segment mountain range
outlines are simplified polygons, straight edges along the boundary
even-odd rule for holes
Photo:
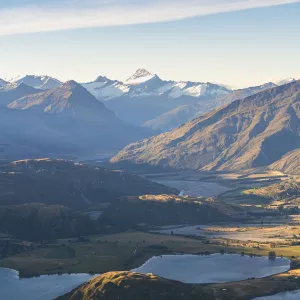
[[[232,91],[222,86],[210,83],[205,83],[184,81],[180,82],[163,80],[157,75],[151,73],[144,69],[138,69],[134,75],[127,79],[124,83],[117,81],[113,81],[109,80],[105,77],[99,77],[93,82],[82,85],[85,87],[100,100],[105,102],[106,106],[115,112],[118,117],[133,124],[140,125],[182,105],[196,104],[201,101],[212,100],[231,93]]]
[[[270,82],[263,85],[233,91],[224,86],[208,83],[165,81],[144,69],[140,69],[125,82],[116,81],[100,76],[93,82],[82,84],[72,81],[64,83],[48,76],[27,76],[15,79],[13,83],[2,80],[0,90],[0,135],[1,139],[0,154],[1,158],[24,158],[48,155],[54,157],[65,155],[94,156],[105,152],[114,154],[130,143],[136,143],[129,146],[112,159],[113,162],[128,161],[183,168],[210,169],[229,169],[248,168],[267,165],[271,168],[289,170],[295,168],[295,160],[298,156],[299,141],[298,122],[298,94],[299,81],[288,79],[277,84]],[[156,132],[169,131],[179,127],[173,131],[144,141]],[[269,149],[275,142],[276,152]]]
[[[48,155],[55,156],[65,154],[76,155],[95,154],[103,152],[114,152],[131,142],[141,139],[150,135],[152,131],[128,124],[118,119],[113,112],[108,109],[98,100],[79,84],[74,81],[69,81],[56,88],[44,91],[38,90],[22,83],[7,85],[0,90],[0,100],[2,107],[0,105],[0,131],[1,143],[0,148],[2,156],[12,158],[23,158]]]
[[[81,84],[100,101],[105,103],[106,107],[115,112],[116,116],[124,121],[137,125],[147,127],[158,132],[165,132],[180,126],[196,117],[230,102],[247,97],[268,88],[296,81],[294,78],[288,78],[274,83],[270,82],[259,86],[235,90],[220,84],[205,82],[178,81],[162,80],[159,76],[144,69],[139,69],[124,82],[116,80],[112,80],[104,76],[98,76],[95,81]],[[16,85],[21,84],[25,84],[39,90],[44,90],[56,88],[62,85],[62,82],[52,77],[48,76],[26,75],[27,76],[15,78],[9,81]],[[3,80],[2,84],[3,86],[7,83]]]
[[[11,83],[7,83],[7,84],[1,87],[0,88],[0,107],[6,106],[8,105],[15,100],[24,96],[29,95],[35,94],[41,92],[41,90],[36,89],[32,87],[22,83],[20,84]]]
[[[300,80],[288,84],[267,89],[248,97],[233,102],[197,118],[174,130],[130,145],[125,148],[116,156],[111,159],[111,163],[128,162],[138,164],[145,164],[165,166],[183,169],[220,170],[235,170],[269,166],[276,169],[283,169],[287,166],[292,166],[295,158],[299,157],[300,139]]]
[[[275,83],[269,82],[262,85],[235,90],[229,88],[224,85],[206,82],[176,81],[162,80],[159,76],[144,69],[139,69],[130,77],[124,82],[116,81],[100,76],[93,82],[83,84],[86,88],[100,100],[105,102],[107,107],[114,111],[118,117],[129,122],[151,128],[156,131],[165,132],[180,126],[198,116],[235,100],[241,99],[272,87],[278,86],[296,81],[293,77],[279,81]]]
[[[35,88],[38,89],[44,90],[56,88],[62,85],[62,82],[52,77],[45,75],[46,76],[31,75],[27,75],[23,77],[19,76],[10,80],[10,82],[17,84],[21,84],[22,83]]]
[[[164,132],[172,130],[197,117],[224,105],[240,99],[243,99],[247,97],[279,85],[270,82],[259,86],[250,87],[242,89],[233,90],[230,94],[218,98],[214,100],[208,100],[199,102],[195,104],[185,105],[180,106],[159,116],[152,120],[147,121],[143,125],[157,131],[161,131]],[[291,82],[295,81],[288,80],[286,81]],[[283,84],[283,81],[279,82]]]

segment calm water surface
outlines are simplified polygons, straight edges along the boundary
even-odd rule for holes
[[[0,268],[0,299],[7,300],[51,300],[68,292],[75,288],[81,284],[93,278],[93,276],[88,274],[70,274],[43,276],[31,278],[20,279],[18,272],[10,269]]]
[[[282,293],[273,296],[263,297],[262,297],[254,299],[255,300],[299,300],[300,298],[300,290],[298,290],[298,291]]]
[[[229,189],[229,188],[214,182],[205,182],[186,180],[166,179],[150,179],[164,185],[174,188],[176,188],[181,191],[180,196],[192,196],[196,197],[199,196],[210,197],[217,196],[231,189]]]
[[[287,271],[290,267],[290,260],[278,258],[275,260],[270,260],[265,257],[253,257],[237,255],[227,255],[216,254],[214,255],[205,256],[189,255],[169,255],[158,257],[154,257],[149,260],[142,266],[132,271],[146,274],[148,273],[152,273],[165,278],[180,281],[186,283],[221,283],[225,282],[245,280],[249,278],[260,278]]]

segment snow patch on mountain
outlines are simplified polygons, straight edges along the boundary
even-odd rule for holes
[[[52,77],[45,75],[41,76],[35,75],[27,75],[22,77],[18,76],[10,80],[11,83],[21,84],[22,83],[37,89],[46,90],[56,88],[62,85],[62,82]]]
[[[280,86],[290,83],[294,82],[297,80],[294,78],[284,78],[286,79],[282,79],[274,82],[276,85]]]
[[[4,92],[3,91],[9,92],[7,91],[13,91],[17,89],[22,87],[25,84],[11,83],[7,83],[7,84],[1,87],[0,91]]]
[[[226,95],[232,92],[231,90],[219,85],[209,83],[189,82],[179,81],[181,82],[162,80],[158,75],[150,73],[150,72],[144,69],[139,69],[124,83],[106,78],[101,76],[93,82],[86,83],[82,84],[86,89],[101,101],[108,101],[119,97],[126,96],[130,98],[142,98],[158,96],[164,96],[169,99],[176,99],[184,96],[188,96],[194,98],[199,98],[203,96],[216,97]]]
[[[99,100],[104,101],[110,100],[110,99],[122,96],[127,93],[129,92],[130,88],[122,83],[122,82],[115,80],[108,79],[108,78],[103,76],[99,76],[95,81],[87,83],[83,83],[82,86],[85,88],[93,95]]]
[[[175,84],[172,90],[169,95],[172,98],[177,98],[183,96],[200,97],[200,96],[205,94],[206,90],[206,85],[204,84],[199,84],[188,87],[188,83],[184,82],[180,82],[176,84]]]
[[[126,80],[126,84],[129,85],[138,85],[142,83],[144,83],[154,78],[157,75],[155,75],[144,69],[138,69],[133,76],[132,76]]]

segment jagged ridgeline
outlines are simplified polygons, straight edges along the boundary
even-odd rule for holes
[[[112,163],[128,162],[136,164],[147,164],[172,167],[182,169],[187,168],[205,170],[237,170],[261,167],[267,167],[295,174],[299,173],[300,123],[300,80],[289,84],[269,89],[241,100],[236,101],[212,112],[199,117],[177,129],[128,146],[111,159]]]

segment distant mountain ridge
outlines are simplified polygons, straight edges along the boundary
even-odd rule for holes
[[[187,122],[200,115],[217,108],[227,103],[249,96],[262,90],[286,83],[295,81],[294,77],[281,80],[276,83],[267,83],[257,87],[234,90],[225,85],[206,82],[176,81],[162,79],[157,75],[152,73],[145,69],[139,69],[125,81],[113,80],[101,75],[91,82],[81,83],[88,91],[100,101],[105,103],[106,107],[116,113],[117,117],[132,124],[141,126],[143,125],[157,131],[164,132],[175,128]],[[50,76],[27,75],[15,78],[10,81],[16,84],[23,83],[34,88],[42,90],[47,90],[60,87],[62,82]]]
[[[274,82],[275,84],[279,86],[283,85],[297,81],[297,79],[293,78],[284,78],[286,79],[282,79]]]
[[[294,79],[288,79],[280,81],[276,84],[271,82],[258,86],[235,90],[229,88],[224,85],[207,82],[175,81],[163,80],[157,75],[152,73],[145,69],[139,69],[124,82],[109,79],[101,76],[93,82],[83,84],[95,97],[101,101],[105,102],[107,107],[116,113],[119,118],[137,125],[143,125],[152,129],[164,132],[182,125],[197,116],[236,100],[241,99],[259,92],[288,82],[293,82]]]
[[[189,96],[197,98],[201,96],[210,94],[215,95],[225,95],[232,91],[223,86],[211,83],[207,83],[184,81],[177,82],[175,81],[166,81],[161,79],[158,75],[150,73],[150,72],[144,69],[138,69],[135,73],[124,82],[113,80],[100,76],[94,82],[84,83],[83,86],[96,96],[101,97],[104,97],[99,100],[107,101],[122,96],[138,97],[157,96],[166,95],[170,98],[177,98],[181,96]],[[108,90],[108,84],[110,92],[106,91],[99,92],[99,89]],[[114,86],[120,91],[118,92],[112,88]]]
[[[0,90],[0,101],[2,108],[0,106],[0,157],[15,159],[41,156],[82,155],[96,155],[103,152],[114,153],[129,143],[150,136],[152,132],[145,128],[136,127],[118,119],[113,112],[108,109],[82,86],[74,81],[69,81],[54,89],[43,91],[37,90],[22,83],[7,85]]]
[[[124,82],[114,80],[110,80],[105,77],[101,76],[93,82],[82,84],[86,89],[101,101],[103,101],[108,108],[115,112],[118,117],[126,121],[137,125],[141,125],[148,121],[182,105],[194,104],[203,100],[213,100],[220,96],[229,95],[232,91],[223,86],[210,83],[206,83],[185,81],[179,82],[162,80],[159,76],[144,69],[138,69],[135,73]]]
[[[235,90],[230,94],[218,98],[214,100],[208,100],[199,102],[195,104],[186,105],[180,106],[157,117],[144,123],[144,126],[148,127],[152,129],[164,132],[174,129],[195,118],[206,113],[224,105],[230,103],[239,99],[242,99],[260,92],[278,86],[273,83],[269,82],[260,86],[256,86],[242,89]]]
[[[267,89],[288,83],[294,82],[295,78],[289,78],[275,82],[270,82],[257,86],[234,90],[223,85],[206,82],[177,81],[163,80],[157,75],[152,73],[143,68],[138,70],[124,82],[109,79],[105,76],[98,76],[95,81],[80,84],[85,88],[100,101],[105,103],[106,107],[115,113],[117,117],[127,122],[135,125],[147,127],[157,132],[165,132],[180,126],[197,117],[235,100],[242,99]],[[48,76],[26,75],[12,80],[16,85],[21,83],[40,90],[48,90],[62,86],[60,81],[52,77]],[[2,101],[5,105],[9,104],[9,101]],[[13,84],[5,84],[4,86]]]
[[[101,102],[97,100],[85,89],[79,84],[74,81],[69,81],[57,88],[45,91],[35,94],[22,97],[13,102],[8,105],[8,108],[24,110],[34,110],[35,112],[60,115],[64,114],[67,117],[75,117],[88,120],[99,120],[103,118],[115,118],[114,113],[105,108],[105,107]]]
[[[0,106],[6,106],[8,105],[15,100],[19,98],[23,97],[27,95],[32,95],[40,92],[42,91],[29,86],[22,83],[20,84],[12,83],[8,83],[2,87],[0,87]]]
[[[232,170],[252,168],[270,165],[281,159],[289,152],[300,148],[300,80],[289,84],[269,89],[243,99],[231,103],[221,108],[199,117],[177,129],[128,146],[121,151],[118,155],[111,159],[111,163],[127,162],[139,164],[145,164],[204,170]]]
[[[46,75],[42,76],[36,75],[27,75],[23,77],[19,76],[10,80],[10,82],[18,84],[22,83],[37,89],[46,90],[56,88],[63,84],[62,83],[62,82],[52,77]]]

